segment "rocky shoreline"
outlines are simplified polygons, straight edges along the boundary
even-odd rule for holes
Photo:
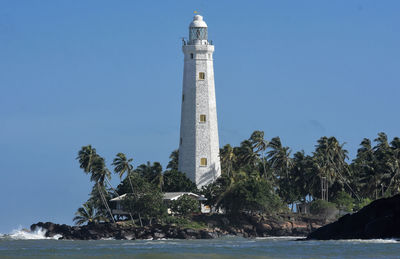
[[[392,197],[379,199],[366,206],[359,211],[353,214],[348,214],[340,218],[337,221],[320,228],[308,235],[307,239],[325,240],[334,239],[373,239],[396,238],[400,238],[400,193]]]
[[[221,215],[215,215],[207,216],[201,215],[195,218],[196,222],[201,222],[208,227],[199,229],[189,228],[185,228],[174,225],[156,225],[141,227],[134,227],[121,223],[112,223],[92,224],[81,226],[71,226],[63,224],[57,224],[50,222],[45,223],[41,222],[31,225],[30,230],[34,231],[40,228],[46,231],[46,237],[53,237],[60,234],[60,239],[75,240],[89,240],[110,239],[124,240],[147,239],[211,239],[229,235],[238,236],[247,238],[277,236],[297,236],[302,237],[306,236],[326,223],[324,219],[308,216],[301,216],[293,214],[294,215],[264,216],[243,216],[238,219],[229,219]]]

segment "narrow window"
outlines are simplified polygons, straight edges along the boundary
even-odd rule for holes
[[[185,97],[183,93],[182,97],[182,101],[183,103],[185,98],[183,97]]]
[[[200,166],[207,166],[207,158],[201,158],[200,162]]]
[[[204,80],[205,78],[205,73],[204,72],[200,72],[199,75],[199,80]]]
[[[181,137],[180,139],[180,145],[181,143],[181,146],[183,141]]]
[[[201,123],[205,123],[206,121],[206,115],[202,114],[200,116],[200,121]]]
[[[194,58],[194,54],[192,53],[190,55],[192,60]]]

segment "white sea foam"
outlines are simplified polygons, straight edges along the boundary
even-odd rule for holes
[[[290,240],[303,239],[307,237],[304,236],[272,236],[268,237],[257,237],[254,239],[261,240]]]
[[[339,240],[339,242],[349,242],[366,243],[399,243],[399,240],[393,239],[361,239],[350,239],[348,240]]]
[[[45,235],[47,230],[40,228],[35,229],[34,231],[30,231],[22,228],[23,227],[19,227],[18,229],[13,230],[10,234],[0,235],[0,238],[5,239],[3,238],[18,240],[28,240],[47,239],[53,239],[57,240],[61,238],[63,236],[61,235],[56,235],[52,237],[46,237]]]

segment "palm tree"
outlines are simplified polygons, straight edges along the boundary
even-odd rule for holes
[[[97,157],[96,149],[92,148],[91,144],[87,146],[83,146],[79,152],[78,153],[78,157],[75,159],[78,159],[80,164],[80,169],[81,167],[84,171],[84,172],[88,174],[89,173],[92,171],[92,167],[94,159]]]
[[[254,153],[252,142],[249,140],[243,140],[245,141],[241,142],[240,147],[234,149],[234,150],[237,155],[239,163],[238,164],[236,169],[238,169],[244,166],[249,166],[254,167],[256,164],[257,159],[258,161],[259,154],[255,152]]]
[[[388,161],[386,163],[391,173],[389,183],[386,189],[385,193],[393,195],[394,194],[398,192],[399,192],[400,176],[400,138],[396,137],[395,137],[390,144],[391,146],[392,154]],[[397,187],[393,191],[391,188],[393,185]]]
[[[281,141],[279,137],[275,137],[270,141],[268,146],[270,149],[267,153],[267,157],[271,166],[271,169],[275,171],[278,186],[277,190],[281,197],[282,196],[283,200],[289,203],[292,203],[292,210],[293,208],[294,198],[295,189],[292,187],[295,187],[294,183],[291,183],[291,177],[290,173],[293,166],[293,160],[290,156],[291,151],[290,151],[289,147],[282,147]]]
[[[268,147],[268,140],[267,142],[264,138],[264,132],[262,131],[254,131],[251,136],[249,140],[251,141],[253,147],[253,151],[254,149],[256,153],[261,154],[261,158],[263,166],[263,174],[265,177],[266,173],[265,158],[265,152]]]
[[[376,159],[375,168],[376,172],[379,172],[380,178],[380,184],[382,187],[387,186],[387,190],[391,184],[392,175],[395,174],[396,170],[395,160],[393,160],[394,155],[393,152],[394,149],[390,147],[387,136],[384,132],[378,133],[378,137],[374,140],[377,144],[373,147],[374,155]],[[377,193],[378,193],[379,186],[376,186],[376,198],[378,197]]]
[[[364,138],[360,144],[361,147],[357,150],[357,155],[352,164],[353,178],[356,182],[355,185],[358,190],[362,191],[363,195],[371,198],[374,196],[377,200],[379,186],[382,180],[382,174],[376,173],[376,160],[373,148],[372,147],[371,142],[368,138]]]
[[[322,198],[328,200],[328,193],[329,185],[336,181],[336,179],[339,179],[339,182],[347,185],[354,194],[358,197],[356,193],[352,189],[343,175],[348,172],[347,164],[344,160],[348,158],[347,153],[349,152],[343,148],[344,144],[340,144],[335,137],[328,138],[324,136],[319,139],[314,154],[315,166],[321,178],[321,182],[326,178],[326,195]]]
[[[223,168],[226,169],[227,175],[230,176],[232,172],[233,166],[233,165],[236,161],[236,156],[234,152],[234,149],[228,144],[227,143],[220,151],[220,155],[221,163]]]
[[[127,173],[127,175],[130,185],[133,194],[134,191],[133,186],[131,180],[131,174],[133,169],[133,165],[130,163],[134,160],[131,158],[128,159],[125,154],[121,153],[118,153],[113,161],[112,165],[114,166],[114,171],[119,174],[121,180],[125,173]]]
[[[92,203],[86,202],[79,208],[75,214],[76,215],[73,219],[77,225],[81,225],[87,222],[89,224],[93,223],[97,223],[101,221],[106,221],[107,219],[101,215],[97,213],[96,209],[94,207]]]
[[[167,169],[178,171],[179,152],[179,150],[174,150],[169,157],[170,159],[170,160],[167,166]]]
[[[135,171],[141,176],[148,180],[148,182],[154,182],[154,180],[162,171],[162,167],[160,163],[158,162],[154,162],[152,165],[149,161],[145,164],[142,164],[137,167]]]
[[[306,202],[307,195],[312,195],[312,190],[317,181],[319,184],[319,178],[314,176],[312,172],[312,158],[308,155],[306,156],[303,150],[299,152],[296,152],[293,156],[293,167],[291,171],[292,178],[293,182],[292,183],[299,192],[302,200]]]
[[[114,171],[119,174],[120,179],[122,179],[123,175],[127,172],[127,177],[131,188],[132,194],[134,194],[134,190],[131,179],[132,174],[133,166],[131,163],[133,160],[133,158],[127,158],[125,154],[121,153],[118,153],[113,161],[112,165],[114,166]],[[134,221],[131,213],[129,213],[132,221],[134,225]]]
[[[267,158],[268,158],[271,165],[271,168],[275,169],[280,177],[288,177],[289,172],[290,170],[293,166],[293,161],[290,157],[290,155],[291,151],[290,151],[289,147],[283,147],[281,143],[281,141],[279,137],[275,137],[269,142],[268,146],[270,149],[267,153]]]
[[[152,183],[156,184],[160,189],[161,193],[163,188],[164,182],[164,175],[162,171],[163,170],[159,170],[156,172],[156,176],[153,178]]]
[[[104,185],[104,180],[108,180],[111,176],[110,171],[106,168],[104,159],[97,154],[95,149],[90,145],[82,147],[78,154],[77,160],[78,159],[80,164],[80,168],[82,168],[86,174],[91,174],[90,180],[95,182],[98,186],[99,191],[102,201],[104,205],[108,211],[112,220],[115,224],[115,221],[110,208],[106,199],[102,191],[101,190],[101,186]]]

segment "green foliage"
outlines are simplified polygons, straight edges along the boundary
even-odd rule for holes
[[[196,185],[183,173],[179,172],[175,170],[169,170],[171,171],[166,171],[164,174],[164,181],[163,190],[166,192],[192,192],[197,193],[198,191]]]
[[[169,169],[173,171],[178,171],[179,152],[179,150],[174,150],[171,154],[169,158],[170,158],[170,160],[168,164],[167,165],[167,169]]]
[[[353,211],[354,203],[355,202],[353,198],[349,194],[344,191],[340,191],[336,196],[333,202],[338,206],[336,207],[347,212],[351,212]]]
[[[84,173],[89,174],[91,176],[90,180],[96,183],[95,187],[97,191],[96,193],[100,199],[95,200],[97,201],[89,200],[90,203],[95,205],[99,212],[103,214],[103,210],[97,204],[99,200],[103,203],[104,207],[107,211],[110,219],[115,222],[110,207],[109,209],[107,194],[106,192],[103,192],[104,183],[105,181],[109,183],[109,179],[111,178],[111,173],[106,167],[104,158],[103,158],[96,153],[96,149],[92,148],[90,144],[87,146],[83,146],[78,153],[78,157],[75,159],[79,160],[80,166],[84,171]],[[94,198],[93,194],[91,198]]]
[[[108,219],[107,218],[103,216],[103,214],[96,210],[94,206],[89,202],[87,202],[83,204],[81,208],[79,208],[75,214],[76,215],[73,219],[73,220],[77,225],[81,225],[85,223],[89,224],[93,224],[98,223],[101,221],[108,221]]]
[[[158,162],[153,162],[152,165],[149,161],[145,164],[143,164],[139,165],[135,171],[139,176],[144,178],[148,181],[146,182],[154,182],[158,175],[162,174],[162,167],[160,163]]]
[[[134,193],[130,193],[123,199],[122,204],[124,210],[132,214],[147,220],[148,224],[152,223],[153,219],[159,220],[166,216],[167,211],[165,206],[163,202],[163,196],[161,192],[158,188],[154,188],[154,186],[143,178],[138,176],[133,179],[132,184],[135,191]]]
[[[171,201],[170,210],[171,208],[172,212],[176,213],[185,217],[186,217],[194,213],[196,213],[200,212],[200,205],[198,200],[190,196],[185,194],[177,199],[178,200]]]
[[[274,194],[272,186],[264,179],[258,179],[250,177],[235,182],[226,177],[220,177],[215,183],[211,184],[203,189],[203,193],[207,199],[207,203],[212,206],[218,207],[224,209],[229,214],[238,214],[244,212],[250,213],[254,212],[277,211],[282,207],[282,203],[279,197],[275,194]]]
[[[91,206],[97,211],[97,213],[111,220],[110,215],[106,212],[108,211],[107,207],[104,203],[102,196],[106,199],[105,200],[109,201],[112,197],[111,193],[107,189],[104,184],[100,185],[101,184],[94,184],[91,191],[90,196],[87,202]]]
[[[334,213],[337,209],[335,204],[324,200],[319,199],[314,201],[313,201],[310,206],[310,210],[311,214],[315,215],[319,215],[324,216]]]
[[[368,205],[372,202],[372,200],[368,198],[366,198],[362,199],[362,200],[355,203],[354,210],[357,211]]]
[[[169,225],[175,225],[181,228],[202,229],[207,228],[207,226],[206,224],[202,222],[194,221],[188,218],[172,216],[168,216],[164,218],[164,222]]]
[[[387,135],[382,132],[372,141],[366,138],[362,140],[355,159],[349,163],[345,146],[334,137],[324,136],[317,140],[314,152],[308,155],[302,151],[291,154],[291,149],[283,145],[280,137],[274,137],[269,141],[265,140],[264,131],[254,131],[249,138],[242,141],[239,146],[225,145],[220,151],[222,175],[211,184],[203,187],[201,191],[207,198],[206,203],[212,207],[224,209],[229,214],[265,212],[277,211],[299,202],[322,197],[321,178],[327,179],[328,195],[324,199],[335,202],[338,208],[348,211],[356,210],[375,199],[400,193],[400,138],[396,137],[389,141]],[[121,181],[117,189],[120,194],[128,193],[128,200],[125,207],[137,218],[143,218],[149,222],[154,219],[164,219],[165,208],[162,202],[161,192],[198,192],[195,184],[188,179],[184,173],[178,172],[179,152],[176,150],[171,153],[167,171],[163,171],[161,164],[157,162],[143,164],[134,169],[131,158],[127,158],[124,154],[118,153],[112,164]],[[97,154],[95,149],[89,145],[81,148],[77,156],[80,166],[95,184],[88,202],[101,215],[113,219],[107,203],[112,197],[106,187],[111,176],[104,159]],[[320,200],[313,203],[315,213],[323,213],[335,209],[333,205]]]
[[[133,165],[131,164],[133,160],[132,158],[128,159],[125,154],[121,153],[118,153],[113,161],[112,165],[114,166],[114,171],[119,174],[120,178],[122,178],[122,177],[125,173],[129,175],[133,169]]]

